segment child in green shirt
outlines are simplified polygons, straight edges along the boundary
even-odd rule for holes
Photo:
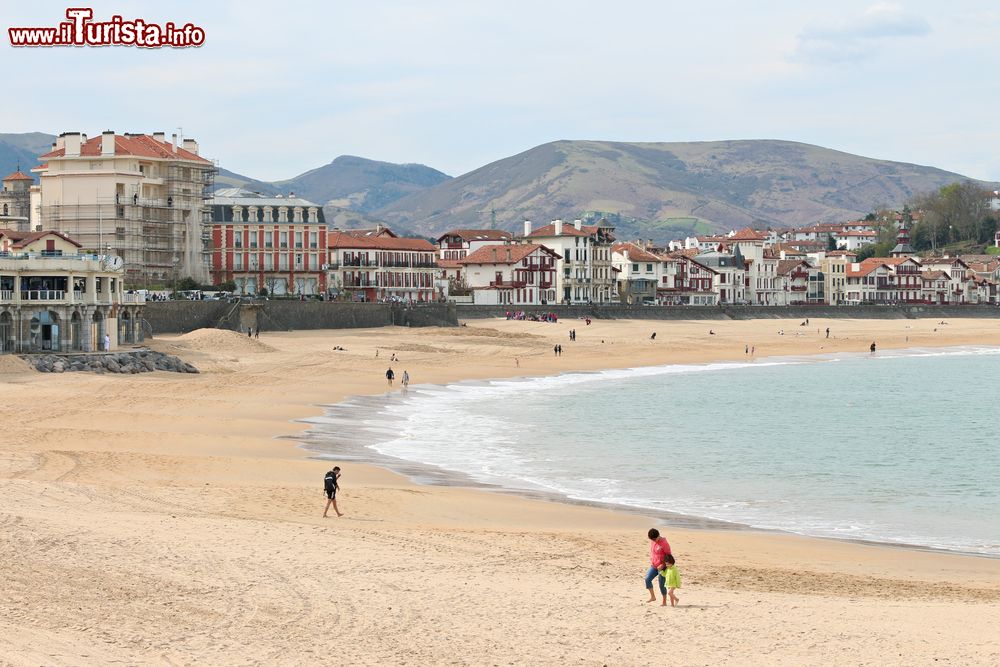
[[[675,606],[680,598],[675,594],[675,590],[681,587],[681,580],[679,572],[676,566],[674,557],[670,553],[664,555],[664,562],[665,568],[658,571],[660,575],[665,578],[671,606]],[[661,604],[666,605],[666,600]]]

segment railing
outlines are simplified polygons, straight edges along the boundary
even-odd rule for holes
[[[466,246],[461,242],[447,242],[440,245],[446,249],[462,249]]]
[[[73,293],[73,300],[76,301],[82,301],[84,298],[84,292],[80,290],[74,290]]]
[[[144,304],[145,300],[144,296],[140,294],[129,294],[127,293],[123,295],[123,303],[140,304]]]
[[[0,290],[0,301],[13,301],[13,294],[14,294],[13,290]]]
[[[791,286],[789,290],[798,292],[802,291],[806,291],[807,290],[807,286]]]
[[[61,301],[66,299],[65,290],[26,290],[21,292],[21,301]]]
[[[527,283],[524,281],[490,281],[490,287],[507,288],[523,288],[527,286]]]

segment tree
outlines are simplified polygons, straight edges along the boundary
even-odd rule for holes
[[[943,186],[936,191],[919,195],[909,203],[910,208],[921,211],[921,218],[912,228],[913,245],[918,249],[933,248],[955,242],[988,243],[997,227],[997,215],[989,206],[990,191],[970,181]]]
[[[836,239],[833,234],[829,234],[827,238],[827,251],[834,251],[838,249],[837,243]]]

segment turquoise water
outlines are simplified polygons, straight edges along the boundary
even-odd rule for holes
[[[864,539],[1000,555],[1000,450],[996,436],[1000,348],[953,348],[880,352],[877,356],[772,359],[749,363],[670,366],[421,389],[381,409],[394,424],[374,447],[380,453],[467,474],[479,481],[516,489],[545,490],[570,498],[667,511],[816,536]]]

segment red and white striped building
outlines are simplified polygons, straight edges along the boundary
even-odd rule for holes
[[[326,273],[322,266],[326,263],[327,228],[321,206],[293,195],[286,197],[273,197],[235,188],[218,190],[211,201],[212,225],[212,249],[210,272],[212,284],[219,285],[233,280],[238,294],[255,295],[265,290],[272,295],[320,295],[326,291]]]

